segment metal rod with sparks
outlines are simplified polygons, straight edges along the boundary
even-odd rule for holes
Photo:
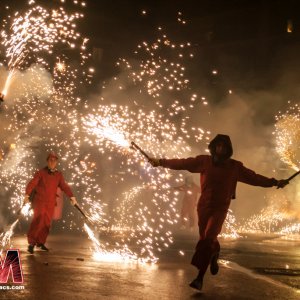
[[[288,178],[287,181],[289,181],[293,179],[295,177],[300,174],[300,170],[298,171]]]
[[[300,174],[300,170],[296,172],[288,178],[286,180],[288,183],[294,178],[298,175]],[[278,190],[278,187],[277,188]]]
[[[143,156],[149,160],[150,159],[149,155],[142,150],[136,143],[132,141],[131,144],[133,149],[138,150]]]
[[[77,210],[82,214],[84,218],[88,220],[88,218],[84,211],[77,205],[79,204],[76,204],[74,205]]]

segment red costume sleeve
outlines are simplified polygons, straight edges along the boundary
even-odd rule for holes
[[[204,167],[204,164],[205,156],[201,155],[198,156],[193,158],[192,157],[184,159],[160,159],[160,165],[166,168],[177,170],[185,170],[189,171],[193,173],[201,173]]]
[[[62,174],[59,175],[61,175],[60,178],[59,185],[58,185],[65,194],[69,197],[73,197],[73,194],[71,189],[67,183],[66,183]]]
[[[273,178],[268,178],[259,174],[257,174],[253,171],[243,166],[243,164],[240,164],[239,168],[238,181],[251,185],[255,186],[268,187],[276,186],[277,184],[277,180]]]
[[[35,188],[38,184],[41,178],[41,172],[39,171],[37,171],[34,176],[27,185],[25,191],[26,195],[30,195]]]

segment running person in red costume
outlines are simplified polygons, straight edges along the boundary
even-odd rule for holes
[[[160,166],[176,170],[186,170],[195,173],[201,173],[201,195],[199,199],[197,207],[199,232],[200,237],[191,263],[199,270],[198,276],[190,283],[191,287],[201,290],[204,276],[209,265],[211,273],[214,275],[218,273],[219,267],[217,262],[220,250],[220,245],[217,239],[218,235],[221,231],[231,200],[235,195],[236,186],[238,181],[254,186],[269,187],[277,186],[279,188],[283,188],[289,182],[286,180],[278,180],[260,175],[247,168],[240,162],[230,158],[233,153],[231,141],[228,135],[218,134],[210,143],[208,147],[211,155],[200,155],[193,158],[181,159],[162,159],[150,158],[149,161],[154,167]]]
[[[34,253],[34,247],[36,246],[45,251],[49,250],[45,245],[46,240],[49,232],[56,202],[57,191],[58,187],[69,197],[72,205],[78,204],[77,203],[76,199],[67,183],[66,183],[62,174],[56,168],[58,161],[58,157],[54,152],[50,152],[47,158],[47,166],[44,168],[36,172],[32,180],[28,184],[26,188],[26,193],[24,201],[24,205],[29,202],[29,198],[32,192],[35,191],[32,205],[34,210],[34,215],[27,235],[28,239],[28,252],[32,254]]]

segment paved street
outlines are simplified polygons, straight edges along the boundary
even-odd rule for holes
[[[222,262],[219,274],[215,276],[208,274],[205,279],[203,291],[198,293],[187,285],[197,273],[189,263],[196,238],[195,234],[184,235],[180,233],[175,236],[175,242],[170,249],[163,252],[159,262],[155,266],[119,263],[97,262],[91,256],[91,243],[85,235],[66,235],[53,234],[49,236],[48,244],[51,249],[49,253],[38,251],[33,255],[26,254],[26,236],[17,236],[13,238],[15,248],[20,248],[25,284],[25,289],[20,291],[13,290],[7,291],[0,291],[2,299],[124,299],[268,299],[300,299],[300,242],[279,241],[271,237],[260,237],[254,236],[235,241],[222,241]],[[289,268],[290,275],[277,275],[282,268]],[[185,257],[178,254],[179,249],[185,251]],[[276,275],[265,274],[272,271]],[[292,271],[296,274],[291,276]]]

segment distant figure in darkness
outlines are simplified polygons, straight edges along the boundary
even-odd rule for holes
[[[200,236],[191,262],[199,271],[198,275],[190,284],[190,286],[201,291],[204,276],[209,265],[211,274],[216,275],[219,269],[218,262],[220,247],[217,237],[221,231],[232,197],[234,199],[237,182],[242,182],[253,186],[270,187],[277,186],[277,188],[282,188],[289,183],[287,180],[278,180],[262,176],[247,168],[239,161],[232,159],[233,150],[230,138],[226,135],[218,134],[210,143],[208,147],[211,155],[200,155],[193,158],[181,159],[162,159],[150,158],[149,162],[155,167],[161,166],[167,168],[177,170],[186,170],[195,173],[201,173],[201,195],[197,204],[199,234]]]
[[[200,187],[194,183],[193,178],[192,176],[187,176],[185,179],[185,184],[182,185],[177,187],[174,187],[174,189],[185,193],[184,194],[182,201],[181,211],[180,215],[181,221],[181,227],[186,227],[187,220],[189,223],[189,228],[192,229],[195,225],[195,210],[197,206],[198,195],[201,191]]]

